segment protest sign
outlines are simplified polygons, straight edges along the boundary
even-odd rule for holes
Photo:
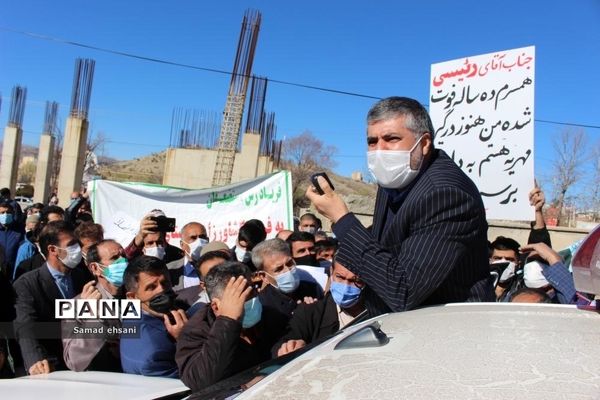
[[[293,228],[291,177],[289,171],[281,171],[255,179],[221,187],[202,190],[189,190],[142,183],[120,183],[102,180],[88,182],[88,189],[95,221],[103,225],[105,232],[105,238],[111,238],[126,246],[133,238],[139,229],[140,220],[153,209],[160,209],[169,217],[176,217],[176,232],[167,234],[167,238],[172,245],[179,246],[180,230],[186,223],[194,221],[202,223],[206,228],[210,241],[224,241],[230,246],[235,245],[239,229],[246,220],[259,218],[265,225],[268,238],[274,237],[280,230]]]
[[[487,218],[509,220],[531,220],[534,216],[534,209],[529,205],[528,194],[534,185],[534,82],[535,46],[464,58],[431,65],[430,113],[435,130],[435,146],[445,150],[478,187],[486,208]]]

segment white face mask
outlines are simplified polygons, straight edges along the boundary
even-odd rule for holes
[[[249,252],[244,248],[239,246],[239,243],[235,248],[236,259],[240,262],[244,262],[247,260]]]
[[[81,248],[79,244],[75,244],[64,248],[56,247],[60,249],[66,250],[67,254],[64,258],[59,258],[60,261],[67,267],[71,269],[75,268],[79,264],[82,259],[82,255]]]
[[[151,256],[157,258],[161,260],[164,258],[165,254],[165,250],[163,246],[156,246],[152,247],[144,248],[144,254],[148,256]]]
[[[194,261],[196,261],[200,258],[200,254],[202,249],[208,243],[207,239],[199,238],[194,241],[190,243],[189,243],[182,241],[184,243],[188,245],[190,250],[189,249],[189,253],[186,252],[189,258],[190,258]]]
[[[316,233],[317,229],[318,228],[314,227],[308,226],[310,227],[301,227],[299,231],[306,232],[310,233],[314,235]]]
[[[395,189],[400,189],[405,187],[412,182],[419,172],[422,164],[422,156],[420,164],[416,170],[411,169],[410,164],[412,151],[416,148],[423,136],[421,136],[416,142],[410,150],[376,150],[367,152],[368,168],[378,185],[384,188]]]

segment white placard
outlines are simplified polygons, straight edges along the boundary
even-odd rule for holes
[[[102,180],[91,181],[87,184],[95,222],[102,224],[105,230],[105,238],[115,239],[124,246],[128,245],[138,231],[141,219],[153,209],[160,209],[169,217],[175,217],[177,225],[175,232],[167,234],[167,238],[172,245],[179,246],[180,230],[186,223],[194,221],[202,223],[206,228],[210,241],[224,241],[230,246],[235,245],[239,229],[246,220],[259,219],[265,224],[268,238],[273,238],[280,230],[293,228],[293,218],[291,184],[291,177],[289,171],[281,171],[252,180],[213,189],[201,190],[191,190],[139,183],[120,183]]]
[[[534,216],[534,209],[529,205],[528,194],[534,186],[534,96],[535,46],[464,58],[431,65],[430,113],[435,130],[435,146],[445,150],[474,182],[482,195],[488,219],[517,220],[531,220]]]

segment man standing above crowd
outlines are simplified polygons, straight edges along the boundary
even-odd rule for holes
[[[376,294],[372,298],[380,312],[410,310],[422,305],[468,301],[494,301],[494,295],[490,280],[487,245],[487,225],[484,207],[477,187],[444,152],[434,148],[432,123],[426,109],[415,100],[402,97],[392,97],[380,101],[373,106],[367,116],[368,165],[379,186],[374,213],[373,225],[369,230],[364,227],[322,177],[317,178],[325,194],[320,196],[314,187],[309,187],[306,194],[320,213],[335,223],[333,230],[340,243],[336,259],[359,277]]]

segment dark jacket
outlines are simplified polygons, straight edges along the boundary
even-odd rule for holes
[[[380,299],[379,312],[410,310],[425,305],[472,301],[495,301],[490,277],[487,244],[487,226],[485,210],[479,191],[474,184],[443,150],[434,150],[429,163],[406,190],[394,193],[379,187],[376,201],[372,228],[368,231],[351,212],[338,220],[333,229],[341,244],[336,256],[337,261],[356,274],[370,287],[372,294]]]
[[[0,225],[0,244],[4,249],[5,257],[4,261],[5,265],[5,274],[10,278],[12,278],[19,246],[24,237],[24,232],[21,225],[14,222],[8,225]]]
[[[32,271],[40,267],[46,263],[43,257],[40,253],[35,253],[32,257],[21,262],[16,268],[14,272],[14,279],[15,281],[21,276],[28,272]]]
[[[63,297],[45,263],[42,267],[25,274],[15,281],[14,286],[16,294],[16,318],[14,322],[15,333],[19,342],[27,371],[37,361],[48,359],[53,362],[56,369],[64,369],[63,351],[61,339],[60,321],[55,319],[55,300]],[[86,280],[82,271],[76,268],[71,271],[74,293],[80,293]]]
[[[307,344],[332,334],[339,330],[339,323],[337,307],[330,293],[328,293],[323,299],[311,304],[300,304],[296,309],[289,323],[286,333],[272,349],[273,355],[276,356],[278,350],[281,345],[289,340],[304,340]]]
[[[175,357],[179,370],[180,379],[194,391],[198,391],[235,374],[270,359],[270,349],[284,332],[271,326],[271,312],[263,307],[262,319],[252,330],[258,337],[257,341],[252,345],[240,338],[242,327],[241,322],[225,317],[216,317],[211,307],[205,307],[197,312],[187,323],[180,334],[177,344],[177,351]]]
[[[272,315],[272,320],[271,324],[284,331],[288,324],[291,317],[298,305],[298,301],[302,302],[305,297],[312,297],[318,299],[322,298],[323,294],[320,286],[316,283],[304,281],[300,281],[298,288],[294,292],[287,294],[282,293],[281,291],[271,285],[268,285],[260,291],[259,296],[263,309],[268,309]]]

